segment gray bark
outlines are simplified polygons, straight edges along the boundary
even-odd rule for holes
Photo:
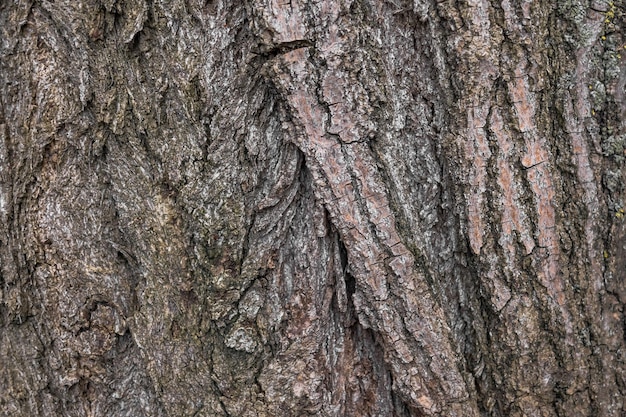
[[[624,219],[626,43],[624,1],[426,0],[245,0],[85,0],[0,1],[0,416],[625,416],[626,230]]]

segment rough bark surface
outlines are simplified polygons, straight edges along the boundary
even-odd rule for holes
[[[0,416],[624,416],[626,387],[626,228],[624,222],[626,71],[625,6],[623,0],[464,0],[251,0],[241,1],[203,0],[0,1]]]

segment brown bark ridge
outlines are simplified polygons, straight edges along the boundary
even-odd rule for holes
[[[626,6],[623,1],[433,0],[252,0],[228,2],[221,0],[0,0],[0,416],[626,416],[625,316],[626,230],[624,222],[626,42],[624,30]]]

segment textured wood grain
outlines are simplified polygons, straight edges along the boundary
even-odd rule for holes
[[[134,0],[0,1],[0,416],[620,416],[624,414],[626,266],[624,187],[626,148],[624,92],[625,8],[623,1],[522,1],[334,0],[160,1]]]

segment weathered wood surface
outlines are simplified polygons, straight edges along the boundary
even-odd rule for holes
[[[0,2],[0,416],[621,416],[625,415],[626,233],[624,222],[626,42],[624,1],[550,1],[262,0],[232,1],[57,0]]]

